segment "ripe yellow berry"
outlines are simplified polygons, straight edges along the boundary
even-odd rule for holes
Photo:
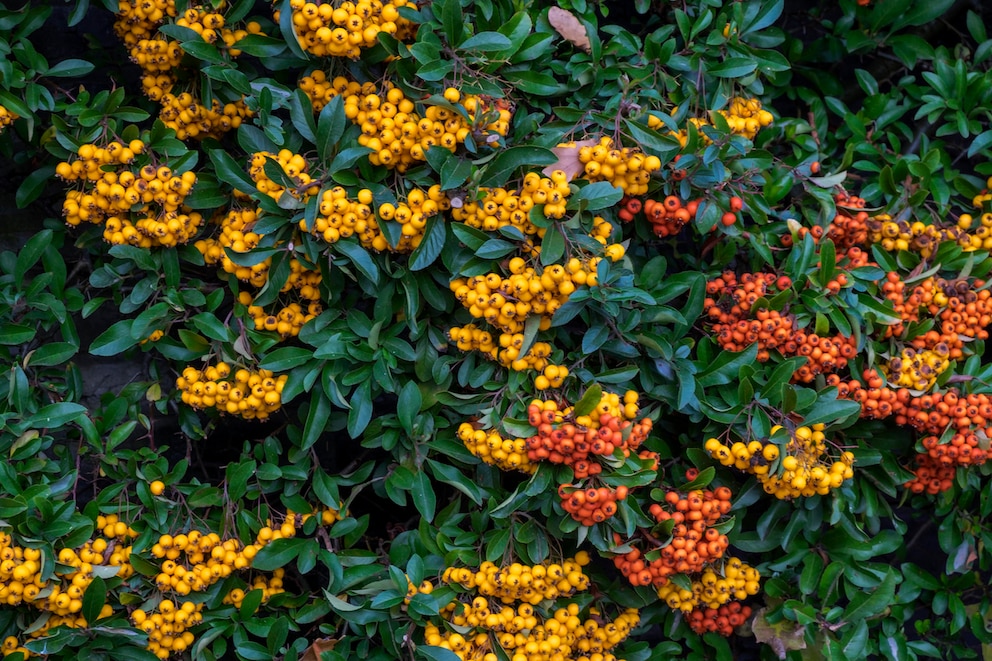
[[[155,480],[149,484],[149,488],[151,492],[154,496],[160,496],[164,492],[165,486],[163,482],[159,480]]]

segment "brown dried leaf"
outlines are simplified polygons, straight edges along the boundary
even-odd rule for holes
[[[548,18],[549,22],[561,36],[574,45],[588,53],[591,49],[590,41],[585,27],[574,14],[568,11],[559,7],[551,7],[548,14]]]
[[[554,147],[551,151],[557,156],[558,160],[544,168],[542,172],[545,176],[550,177],[551,173],[557,170],[562,170],[566,174],[568,182],[584,172],[584,166],[579,159],[579,151],[582,147],[589,146],[594,146],[598,144],[600,140],[593,138],[576,142],[574,146],[566,147]]]
[[[786,659],[787,651],[805,649],[807,645],[805,639],[805,627],[785,620],[770,624],[765,617],[766,608],[757,611],[751,625],[756,641],[768,644],[780,659]]]
[[[320,661],[322,653],[326,651],[332,651],[339,639],[332,638],[328,637],[315,640],[310,647],[306,649],[300,659],[300,661]]]

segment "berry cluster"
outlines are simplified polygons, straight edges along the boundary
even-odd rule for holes
[[[714,490],[698,489],[683,493],[675,489],[667,490],[664,503],[653,503],[649,509],[651,516],[672,537],[667,543],[646,532],[642,532],[642,536],[655,552],[651,560],[648,553],[631,544],[628,551],[614,556],[614,564],[632,585],[660,587],[667,584],[673,575],[699,573],[723,556],[730,543],[720,527],[723,518],[731,509],[731,492],[726,486]],[[622,541],[618,534],[613,540],[619,545]]]
[[[223,216],[215,219],[221,231],[216,238],[204,238],[195,242],[194,246],[204,257],[206,263],[210,265],[219,264],[225,272],[233,274],[240,280],[260,288],[266,283],[271,259],[267,259],[250,266],[240,266],[231,260],[224,248],[229,248],[236,253],[246,253],[257,246],[262,237],[251,229],[260,216],[258,210],[250,208],[232,208]]]
[[[201,370],[191,367],[186,367],[176,381],[176,386],[181,392],[182,401],[195,409],[215,408],[219,411],[247,419],[264,420],[281,407],[281,393],[288,376],[283,374],[276,378],[270,370],[262,369],[255,371],[240,368],[233,373],[228,363],[221,362]]]
[[[574,142],[558,144],[558,148],[578,148],[577,156],[584,169],[579,176],[591,182],[605,181],[622,190],[629,196],[646,195],[652,173],[660,169],[662,164],[657,156],[644,154],[639,148],[618,147],[610,137],[604,135],[596,144],[581,146]]]
[[[8,126],[18,119],[18,115],[0,104],[0,133]]]
[[[856,339],[840,334],[826,337],[800,329],[793,315],[763,308],[752,309],[758,299],[769,296],[772,286],[782,291],[792,285],[789,278],[771,273],[742,274],[739,283],[736,274],[728,271],[706,284],[708,297],[704,301],[705,314],[715,322],[712,327],[717,340],[724,349],[731,351],[741,351],[753,344],[758,344],[758,362],[767,362],[773,349],[785,356],[804,356],[808,361],[796,370],[793,379],[803,382],[811,382],[818,374],[834,372],[845,368],[849,360],[857,354]]]
[[[563,509],[582,525],[589,526],[605,521],[616,513],[618,508],[617,503],[625,499],[628,494],[628,489],[624,484],[612,489],[606,486],[584,488],[570,484],[564,484],[559,487],[558,492]]]
[[[728,107],[717,111],[726,121],[732,134],[744,136],[752,141],[760,129],[770,125],[774,119],[771,113],[763,109],[761,102],[757,99],[747,99],[736,97],[731,99]],[[659,118],[653,115],[648,115],[648,127],[658,130],[664,126],[664,122]],[[692,116],[689,121],[697,130],[711,125],[709,121]],[[672,133],[683,147],[688,143],[688,133],[685,129]],[[711,143],[710,139],[703,131],[699,131],[700,141],[705,145]],[[672,114],[676,113],[679,109],[673,108]]]
[[[179,79],[184,52],[181,43],[158,36],[158,28],[169,18],[178,16],[175,0],[123,0],[119,4],[114,30],[130,50],[131,59],[142,69],[142,86],[146,96],[162,105],[159,118],[182,139],[211,137],[218,138],[231,129],[236,129],[250,113],[242,98],[226,104],[214,98],[209,108],[190,92],[183,92],[177,95],[172,92]],[[195,31],[205,43],[217,43],[233,58],[242,53],[235,46],[240,40],[251,34],[261,34],[261,26],[256,22],[249,22],[244,29],[232,29],[226,26],[224,16],[208,6],[189,6],[176,20],[174,24]]]
[[[722,571],[718,571],[714,564],[703,570],[698,578],[692,580],[690,590],[679,586],[674,582],[668,582],[658,588],[658,596],[673,610],[679,610],[686,613],[706,608],[715,610],[733,600],[743,600],[758,593],[760,575],[758,571],[735,557],[729,557],[723,563]]]
[[[933,349],[918,351],[911,347],[904,347],[899,356],[891,358],[888,364],[880,367],[881,372],[886,375],[890,383],[896,387],[902,387],[925,391],[932,389],[941,373],[945,371],[951,364],[948,358],[949,350],[946,344],[940,343]]]
[[[285,192],[297,199],[301,199],[304,193],[309,197],[319,193],[320,186],[318,182],[313,182],[307,170],[308,165],[303,155],[293,154],[289,149],[281,149],[277,155],[269,152],[259,152],[252,154],[249,165],[249,175],[256,184],[257,190],[278,202]],[[266,172],[265,165],[270,160],[276,164],[285,176],[285,180],[273,181]],[[287,189],[288,182],[292,182],[292,187]]]
[[[262,595],[262,603],[266,603],[271,597],[286,592],[283,587],[284,569],[278,568],[268,575],[261,573],[256,574],[246,588],[234,588],[225,595],[222,603],[233,604],[236,608],[240,608],[246,595],[255,590],[260,590]]]
[[[427,221],[440,212],[450,208],[450,201],[436,183],[427,190],[415,189],[409,191],[405,200],[400,200],[395,203],[386,202],[379,205],[377,211],[379,219],[384,222],[397,222],[400,226],[400,239],[397,245],[391,249],[401,253],[409,253],[418,247],[423,239]]]
[[[698,207],[698,201],[690,201],[684,205],[676,195],[669,195],[661,201],[650,198],[644,201],[643,207],[645,216],[651,225],[655,234],[662,238],[678,234],[687,222],[694,218]]]
[[[546,219],[561,219],[565,213],[565,206],[571,193],[567,178],[563,171],[554,171],[549,178],[532,172],[526,174],[519,190],[509,191],[503,188],[480,188],[478,200],[467,200],[459,207],[452,209],[452,218],[472,227],[493,232],[504,226],[515,226],[525,235],[543,237],[544,229],[533,224],[530,219],[530,212],[536,205]]]
[[[779,425],[772,428],[772,438],[765,442],[754,440],[748,443],[736,442],[729,447],[716,438],[707,439],[704,449],[722,464],[754,474],[762,484],[765,491],[781,499],[790,499],[802,496],[825,495],[853,476],[854,455],[844,451],[837,460],[831,461],[827,458],[827,451],[822,424],[816,424],[811,427],[800,426],[789,432]],[[777,432],[786,433],[788,440],[777,442],[775,438]]]
[[[542,373],[535,377],[534,384],[538,390],[546,390],[552,388],[560,388],[569,374],[568,367],[550,364],[545,366]]]
[[[157,605],[157,611],[147,611],[143,609],[135,609],[131,614],[130,619],[135,626],[148,634],[147,649],[159,659],[166,659],[175,653],[182,653],[191,647],[195,639],[194,635],[189,629],[201,623],[204,604],[185,601],[178,604],[169,599],[164,599]]]
[[[525,439],[516,439],[504,438],[495,430],[489,430],[477,429],[473,424],[466,422],[460,425],[457,431],[457,436],[471,453],[486,463],[493,465],[503,470],[516,470],[526,473],[532,473],[536,471],[537,465],[531,462],[528,457]]]
[[[300,47],[311,54],[322,57],[345,57],[358,60],[363,49],[370,48],[378,43],[378,34],[383,33],[392,35],[402,30],[409,31],[411,23],[400,16],[398,8],[408,5],[406,0],[391,0],[387,2],[376,0],[353,2],[346,0],[339,4],[307,2],[303,0],[291,0],[290,5],[292,12],[292,22]],[[273,15],[276,23],[280,22],[280,11],[276,10]]]
[[[320,237],[327,243],[332,244],[343,238],[357,236],[363,245],[381,251],[388,248],[388,244],[380,232],[372,209],[373,195],[370,189],[359,189],[356,199],[348,198],[348,192],[342,187],[336,186],[322,192],[313,226],[309,231],[316,236]],[[308,231],[306,220],[301,218],[299,226],[302,231]]]
[[[272,313],[267,312],[263,307],[252,304],[252,297],[250,293],[243,291],[239,293],[239,301],[247,307],[247,312],[254,324],[254,329],[277,332],[282,340],[298,336],[303,326],[310,321],[320,315],[323,309],[320,301],[311,301],[305,311],[300,303],[293,302]],[[306,288],[313,288],[308,284]]]
[[[115,140],[106,145],[85,144],[78,147],[76,159],[58,164],[55,174],[67,181],[78,181],[82,184],[77,190],[67,190],[62,210],[68,225],[77,226],[84,222],[104,225],[104,240],[115,245],[127,244],[145,248],[159,246],[169,247],[187,243],[196,233],[203,221],[202,216],[183,204],[196,181],[195,173],[188,171],[178,176],[168,167],[149,163],[136,170],[130,167],[137,155],[144,153],[145,143],[136,139],[125,145]]]
[[[710,608],[697,609],[688,614],[686,619],[691,629],[700,636],[711,631],[725,637],[730,636],[736,628],[744,624],[752,614],[752,610],[750,606],[743,605],[736,601],[732,601],[716,609]]]
[[[530,349],[525,355],[521,356],[520,351],[524,343],[524,333],[501,333],[498,342],[494,341],[491,333],[472,324],[468,324],[462,327],[452,327],[448,332],[449,339],[462,351],[477,351],[487,358],[515,371],[537,370],[543,372],[549,365],[548,359],[553,348],[546,342],[534,342]]]
[[[887,215],[879,215],[867,220],[868,238],[871,243],[879,245],[886,251],[910,251],[918,253],[925,258],[930,258],[939,244],[948,241],[959,242],[963,248],[973,250],[971,236],[966,233],[957,225],[945,227],[935,224],[925,224],[920,221],[910,222],[903,220],[896,221]],[[977,247],[981,247],[981,236]],[[983,234],[988,234],[988,229]]]
[[[545,460],[570,466],[577,480],[601,473],[602,465],[594,458],[611,456],[618,449],[626,458],[641,445],[651,431],[652,423],[648,417],[636,423],[631,422],[637,413],[637,392],[629,391],[621,402],[619,395],[604,392],[588,413],[569,406],[561,409],[556,401],[535,400],[528,406],[528,422],[537,429],[537,433],[527,439],[528,456],[531,461]]]
[[[501,568],[490,562],[483,563],[478,570],[448,567],[441,580],[450,585],[456,584],[469,591],[443,608],[440,615],[454,630],[443,629],[436,622],[428,622],[424,630],[426,644],[447,648],[464,660],[494,661],[498,658],[495,649],[497,643],[511,661],[564,661],[597,659],[603,661],[617,661],[610,651],[626,638],[639,621],[638,611],[629,607],[611,622],[594,606],[587,606],[585,620],[580,603],[556,601],[590,588],[589,579],[581,570],[590,560],[587,553],[579,551],[574,558],[558,563],[527,566],[516,562]],[[430,580],[418,587],[411,585],[408,594],[429,593],[434,589]]]
[[[301,79],[299,86],[308,95],[317,113],[335,96],[343,94],[345,115],[362,130],[358,143],[373,150],[368,159],[373,165],[382,165],[402,173],[417,163],[426,161],[426,151],[435,145],[453,152],[470,137],[477,144],[495,145],[508,132],[511,115],[507,107],[488,106],[477,96],[463,94],[453,87],[444,91],[445,105],[428,105],[421,115],[402,90],[387,82],[382,90],[373,82],[362,83],[339,76],[328,82],[327,75],[317,69]]]

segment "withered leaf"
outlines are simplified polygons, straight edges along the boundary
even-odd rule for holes
[[[568,182],[584,172],[584,165],[579,159],[579,152],[582,147],[589,146],[594,146],[598,144],[600,140],[593,138],[575,142],[574,146],[562,147],[556,147],[551,150],[556,156],[558,160],[544,168],[542,172],[545,176],[550,177],[551,173],[557,170],[562,170],[566,174]]]
[[[757,641],[767,643],[781,660],[787,658],[787,651],[805,649],[807,645],[805,639],[805,627],[786,620],[770,624],[765,617],[766,609],[763,608],[757,611],[751,625],[752,630]]]
[[[549,22],[561,36],[574,45],[586,52],[590,52],[591,46],[589,38],[585,27],[574,14],[568,11],[559,7],[551,7],[548,14],[548,18]]]
[[[310,647],[306,649],[300,659],[300,661],[320,661],[322,653],[326,651],[332,651],[339,639],[328,637],[314,640]]]

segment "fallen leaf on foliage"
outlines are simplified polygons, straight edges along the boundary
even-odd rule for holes
[[[581,23],[577,17],[567,10],[557,7],[551,7],[548,14],[548,18],[549,22],[561,36],[577,47],[587,52],[591,51],[591,44],[585,26]]]
[[[329,638],[316,639],[310,647],[306,649],[300,659],[300,661],[320,661],[323,652],[332,651],[339,639]]]
[[[544,168],[542,172],[545,176],[550,177],[551,173],[557,170],[562,170],[566,174],[568,182],[584,172],[584,166],[579,159],[579,150],[583,147],[590,146],[594,146],[599,143],[598,139],[592,138],[585,140],[576,142],[574,146],[566,147],[556,147],[551,149],[558,159],[557,161]]]
[[[757,611],[751,625],[756,641],[768,644],[780,659],[786,659],[788,651],[806,649],[805,632],[805,626],[800,625],[784,620],[771,624],[765,618],[766,609],[763,608]]]

